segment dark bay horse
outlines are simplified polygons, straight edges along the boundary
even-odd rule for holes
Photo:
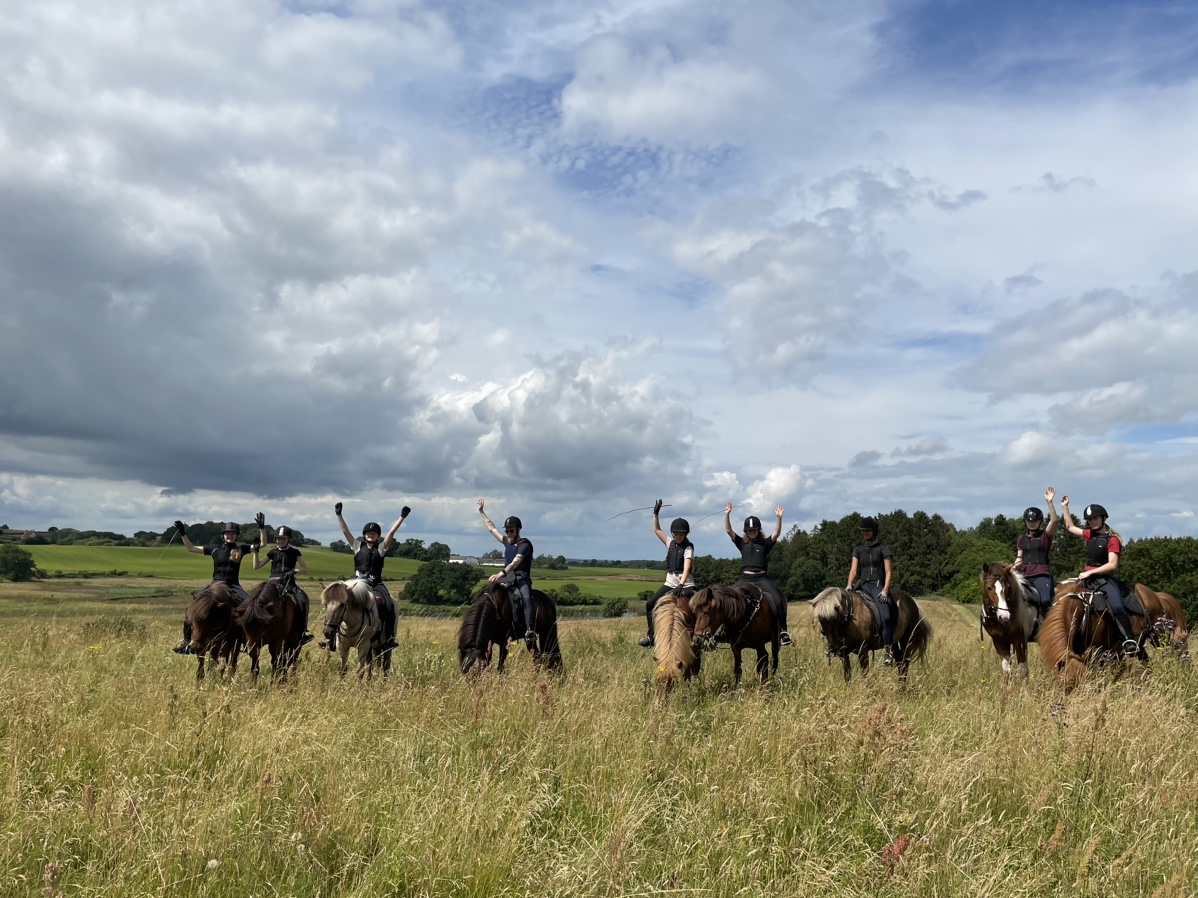
[[[698,590],[690,600],[690,606],[695,616],[693,643],[694,649],[714,648],[716,644],[715,634],[721,627],[725,629],[734,658],[735,681],[739,684],[742,674],[742,653],[747,647],[757,651],[756,669],[763,683],[767,681],[771,668],[769,650],[772,646],[772,671],[776,674],[779,660],[780,642],[780,631],[767,598],[758,586],[747,584],[739,586],[715,585]]]
[[[1057,584],[1054,604],[1041,626],[1038,638],[1041,655],[1046,667],[1068,689],[1080,683],[1088,672],[1090,664],[1107,653],[1119,658],[1123,637],[1108,613],[1095,607],[1095,592],[1087,587],[1084,581],[1068,580]],[[1137,582],[1132,589],[1145,615],[1129,614],[1134,636],[1140,648],[1137,657],[1147,663],[1148,657],[1145,647],[1149,642],[1156,646],[1165,641],[1180,654],[1185,652],[1188,638],[1188,626],[1185,613],[1176,598],[1167,593],[1155,591]]]
[[[342,677],[347,673],[349,649],[356,648],[359,678],[372,678],[374,662],[380,663],[385,677],[391,667],[391,652],[376,653],[381,637],[381,622],[375,594],[362,579],[333,582],[322,591],[322,600],[326,613],[324,632],[326,640],[335,638],[338,653],[340,658]]]
[[[196,676],[197,683],[203,680],[205,675],[205,655],[209,656],[208,666],[210,670],[216,666],[219,660],[230,678],[235,674],[242,637],[242,630],[234,621],[234,613],[238,605],[238,597],[222,583],[218,581],[193,595],[186,610],[186,619],[192,624],[191,652],[197,657],[198,665]]]
[[[991,638],[996,651],[1000,655],[1004,686],[1009,682],[1012,668],[1010,652],[1015,651],[1019,679],[1027,679],[1029,674],[1027,659],[1029,642],[1035,641],[1042,618],[1039,611],[1038,592],[1012,565],[1001,562],[984,564],[980,576],[982,591],[982,605],[979,624]]]
[[[253,675],[256,679],[259,674],[259,654],[264,645],[269,649],[272,668],[272,682],[276,682],[285,676],[298,660],[300,645],[294,626],[300,608],[279,580],[267,580],[250,591],[248,599],[234,612],[234,621],[244,632]]]
[[[657,673],[657,692],[659,697],[666,697],[679,679],[687,680],[699,673],[702,655],[695,651],[693,643],[696,618],[686,598],[680,595],[668,594],[660,599],[654,610],[654,657]]]
[[[858,654],[860,670],[864,673],[868,670],[870,651],[885,649],[880,635],[875,635],[871,612],[860,594],[835,587],[828,587],[812,600],[812,609],[828,645],[828,655],[842,659],[845,681],[851,677],[850,654]],[[932,635],[931,625],[913,598],[903,590],[891,589],[890,594],[896,604],[897,612],[895,654],[900,681],[905,683],[910,664],[915,660],[925,657]]]
[[[513,632],[513,609],[507,588],[499,583],[490,583],[475,594],[471,605],[463,616],[458,635],[459,668],[463,674],[467,674],[473,669],[481,670],[491,663],[493,647],[499,648],[498,671],[502,673],[508,653],[508,642]]]
[[[537,636],[537,646],[532,651],[534,663],[549,670],[563,673],[564,669],[558,634],[556,605],[552,598],[540,590],[533,588],[531,592],[534,608],[534,623],[533,628]]]

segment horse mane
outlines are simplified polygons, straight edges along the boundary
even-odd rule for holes
[[[659,683],[682,677],[696,668],[697,657],[694,651],[692,630],[694,618],[683,607],[684,600],[667,595],[657,605],[654,611],[654,627],[655,637],[654,659],[657,666]]]
[[[845,591],[838,587],[828,587],[819,593],[811,602],[812,610],[818,620],[835,620],[842,616],[842,604]]]
[[[267,580],[254,588],[249,594],[248,600],[240,605],[234,612],[234,622],[244,629],[264,629],[270,625],[281,610],[282,588],[278,582]]]
[[[1076,684],[1085,676],[1087,669],[1084,660],[1074,652],[1071,645],[1071,622],[1080,603],[1079,599],[1066,595],[1055,601],[1040,627],[1037,639],[1042,660],[1049,671],[1058,676],[1067,684]]]
[[[490,584],[474,594],[471,604],[463,616],[458,635],[459,659],[463,660],[470,649],[477,649],[480,639],[480,635],[484,635],[493,628],[498,618],[497,604]]]
[[[690,602],[690,606],[695,615],[705,612],[718,611],[725,619],[734,620],[744,615],[747,609],[748,602],[741,590],[735,587],[715,584],[695,593]]]
[[[236,605],[234,596],[230,589],[222,582],[214,582],[207,587],[193,594],[186,611],[187,619],[193,621],[207,618],[217,607],[232,607]]]
[[[322,591],[322,602],[327,605],[330,600],[339,602],[360,611],[369,612],[373,603],[373,591],[366,587],[360,590],[352,589],[345,581],[334,581]]]

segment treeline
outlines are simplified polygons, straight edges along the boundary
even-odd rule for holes
[[[51,527],[45,531],[35,532],[14,541],[24,545],[101,546],[134,546],[149,547],[181,542],[173,525],[161,531],[136,531],[132,537],[117,532]],[[211,545],[220,541],[224,522],[207,521],[187,525],[187,535],[195,545]],[[257,538],[258,529],[256,522],[240,523],[243,541],[251,541]],[[299,529],[293,528],[292,544],[297,545],[321,545],[318,541],[305,538]],[[266,529],[268,541],[273,541],[276,529],[268,525]],[[18,533],[5,527],[6,535],[11,537]]]
[[[424,562],[436,561],[441,562],[448,561],[452,554],[451,549],[447,544],[435,541],[425,548],[423,539],[409,538],[402,541],[393,541],[386,553],[386,557],[404,558]],[[346,554],[352,554],[352,547],[343,540],[335,540],[329,544],[329,549],[334,552]]]

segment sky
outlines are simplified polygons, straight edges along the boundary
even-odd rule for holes
[[[698,551],[731,555],[720,512],[732,501],[734,522],[784,506],[786,526],[897,509],[936,511],[961,527],[1040,503],[1049,484],[1081,506],[1100,501],[1124,536],[1198,535],[1198,165],[1198,6],[1173,2],[968,2],[961,0],[494,2],[196,0],[150,5],[132,0],[0,2],[0,522],[13,527],[71,526],[131,532],[186,520],[249,520],[257,510],[323,541],[339,537],[332,504],[341,499],[351,528],[414,509],[400,534],[473,554],[496,547],[477,515],[481,496],[493,521],[517,513],[539,554],[637,559],[661,555],[648,511],[611,517],[661,498],[691,522]]]

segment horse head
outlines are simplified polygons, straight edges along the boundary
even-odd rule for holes
[[[828,587],[818,594],[810,603],[814,616],[820,627],[822,633],[832,651],[837,652],[844,646],[848,627],[852,618],[852,597],[847,591],[838,587]]]
[[[707,587],[697,591],[690,600],[690,609],[695,618],[692,640],[692,646],[695,651],[710,650],[716,648],[715,633],[725,621],[720,602],[716,601],[715,587]]]
[[[1014,576],[1012,566],[1001,562],[991,562],[982,564],[980,576],[983,611],[986,618],[995,619],[1004,624],[1011,620],[1011,605],[1018,600],[1019,585]]]
[[[326,640],[333,640],[344,618],[350,599],[350,591],[343,582],[333,582],[322,591],[321,599],[326,613],[326,619],[323,632]]]

